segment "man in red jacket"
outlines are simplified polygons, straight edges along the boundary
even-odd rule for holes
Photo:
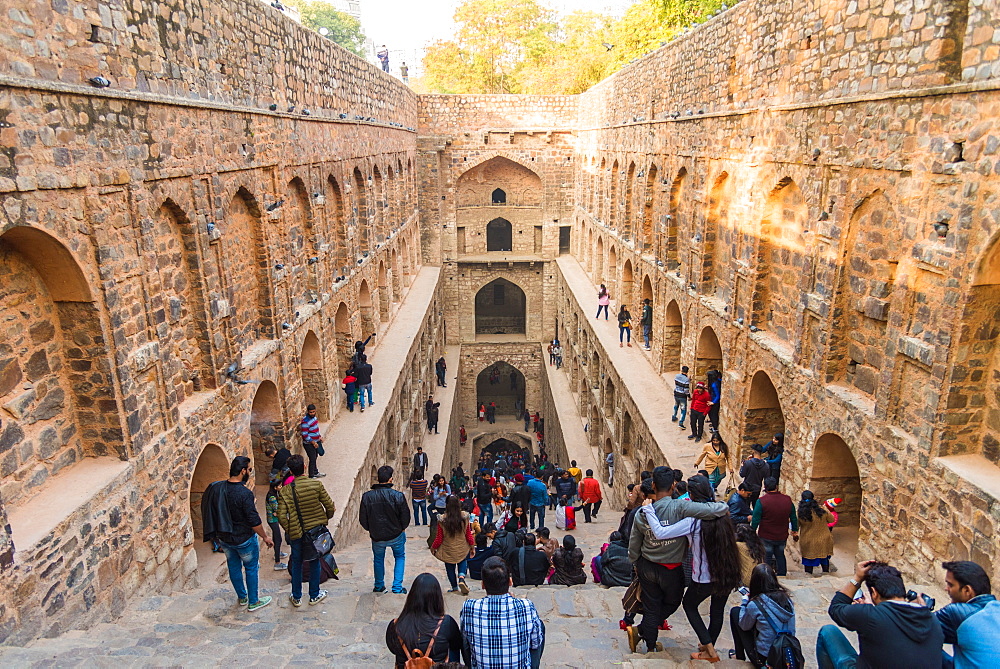
[[[590,517],[596,518],[602,502],[602,495],[599,482],[593,478],[593,470],[588,468],[584,477],[579,484],[578,489],[578,494],[582,502],[586,523],[592,522]]]
[[[777,576],[785,576],[787,572],[785,548],[789,533],[789,524],[791,528],[791,534],[797,541],[798,535],[798,522],[794,504],[789,496],[777,491],[777,480],[773,477],[769,477],[764,480],[765,494],[755,503],[751,524],[764,544],[767,561],[775,565]]]

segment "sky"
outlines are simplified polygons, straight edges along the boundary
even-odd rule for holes
[[[390,51],[398,51],[410,58],[431,41],[450,38],[453,30],[452,17],[460,0],[361,0],[363,30],[376,46],[385,44]],[[543,4],[562,12],[582,10],[612,12],[616,9],[620,13],[635,0],[542,0]]]

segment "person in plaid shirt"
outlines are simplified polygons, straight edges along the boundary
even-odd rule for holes
[[[545,628],[531,600],[515,598],[508,593],[512,582],[506,563],[499,557],[490,557],[482,564],[482,581],[487,594],[486,598],[469,600],[464,603],[460,615],[460,624],[464,640],[463,661],[474,669],[538,669],[544,646]]]

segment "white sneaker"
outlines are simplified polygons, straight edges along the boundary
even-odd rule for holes
[[[276,563],[274,566],[274,570],[277,571],[283,571],[288,569],[288,565],[286,563],[280,562],[281,563]]]
[[[316,598],[310,598],[309,603],[310,605],[314,605],[320,602],[328,596],[328,592],[325,590],[320,590]]]

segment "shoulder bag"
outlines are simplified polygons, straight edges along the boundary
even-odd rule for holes
[[[335,544],[331,534],[327,526],[322,524],[306,530],[300,508],[295,487],[295,481],[291,485],[294,504],[300,525],[303,530],[303,536],[312,546],[316,553],[317,557],[321,557],[331,552]]]

